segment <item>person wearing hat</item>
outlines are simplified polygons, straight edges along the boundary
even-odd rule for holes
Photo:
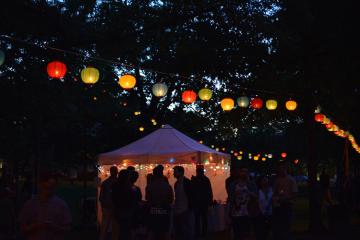
[[[192,184],[193,202],[193,209],[195,217],[195,239],[201,238],[205,238],[207,233],[207,228],[208,208],[212,205],[213,199],[213,194],[211,184],[209,178],[205,176],[204,171],[204,165],[197,165],[196,170],[196,176],[193,176],[191,180]]]

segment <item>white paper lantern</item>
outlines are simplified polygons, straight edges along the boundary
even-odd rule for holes
[[[152,90],[153,95],[157,97],[163,97],[167,94],[168,88],[166,84],[162,83],[157,83],[153,85]]]
[[[249,106],[250,102],[249,98],[245,96],[241,96],[243,97],[240,97],[237,99],[237,103],[239,107],[246,108]]]

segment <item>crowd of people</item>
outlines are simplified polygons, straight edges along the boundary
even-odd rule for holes
[[[175,239],[192,239],[192,234],[190,220],[192,212],[194,213],[195,223],[195,235],[197,238],[204,237],[207,232],[207,218],[208,208],[213,202],[212,190],[210,180],[205,176],[203,167],[199,165],[196,170],[197,174],[190,179],[184,176],[184,168],[180,166],[174,166],[174,176],[177,180],[173,189],[170,185],[167,178],[163,173],[164,168],[161,164],[153,169],[153,173],[147,175],[147,184],[145,194],[145,201],[142,201],[142,195],[140,189],[135,184],[139,175],[133,167],[120,171],[115,167],[110,167],[110,177],[102,183],[99,198],[102,209],[102,222],[100,234],[100,239],[104,240],[108,238],[111,231],[111,239],[134,239],[136,234],[141,232],[151,239],[169,239],[171,226],[173,226]]]
[[[208,235],[208,215],[209,209],[214,203],[211,184],[205,173],[204,166],[198,165],[196,169],[196,175],[190,179],[185,176],[185,169],[180,166],[173,167],[173,174],[176,179],[174,186],[170,185],[168,179],[163,173],[164,168],[161,164],[153,169],[152,173],[147,175],[147,185],[145,191],[145,197],[136,183],[140,175],[133,166],[118,172],[117,167],[110,167],[110,176],[101,185],[99,199],[102,211],[102,218],[100,232],[100,240],[172,239],[178,240],[187,239],[205,239]],[[247,167],[233,167],[224,185],[227,191],[226,214],[226,221],[231,239],[274,239],[278,240],[287,239],[292,239],[291,231],[293,207],[298,191],[296,181],[287,172],[285,162],[279,162],[276,169],[276,175],[271,179],[267,176],[259,176],[255,179],[250,176]],[[27,239],[33,240],[64,239],[71,227],[71,215],[66,203],[55,195],[57,178],[48,172],[40,172],[37,187],[38,191],[36,195],[31,194],[32,184],[29,177],[25,178],[22,190],[25,202],[19,213],[19,217],[15,220],[17,213],[14,209],[15,192],[11,186],[11,178],[2,176],[0,183],[0,203],[2,216],[12,220],[0,221],[0,239],[11,239],[18,223],[23,236]],[[333,215],[341,220],[328,223],[329,227],[334,228],[345,223],[346,217],[338,218],[346,214],[347,210],[340,206],[351,206],[351,202],[359,203],[357,199],[344,196],[339,199],[345,203],[336,205],[331,193],[329,176],[324,169],[320,177],[319,186],[319,195],[320,207],[329,208],[329,216]],[[350,192],[354,197],[359,194]]]
[[[110,168],[110,177],[102,183],[99,200],[103,211],[100,240],[111,239],[115,240],[136,239],[141,234],[141,239],[205,239],[208,232],[208,209],[214,203],[210,180],[206,176],[202,165],[197,165],[196,174],[189,179],[184,175],[184,168],[180,166],[175,166],[172,171],[176,180],[174,190],[163,173],[164,168],[161,164],[153,169],[153,173],[147,176],[147,184],[145,192],[145,201],[143,201],[140,189],[135,184],[139,175],[133,167],[120,171],[115,167]],[[230,177],[225,182],[228,198],[226,207],[227,217],[233,239],[247,239],[253,234],[258,240],[269,239],[271,231],[274,239],[291,239],[291,225],[293,204],[297,194],[297,185],[294,179],[287,174],[285,163],[277,166],[277,174],[272,187],[267,177],[261,175],[256,181],[250,180],[247,168],[232,168]]]

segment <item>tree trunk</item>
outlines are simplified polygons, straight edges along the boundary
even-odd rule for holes
[[[321,216],[321,202],[319,192],[319,185],[317,181],[318,160],[317,157],[318,157],[316,147],[316,131],[317,131],[314,119],[313,120],[315,107],[312,101],[312,96],[307,95],[305,102],[306,102],[306,107],[304,119],[307,132],[307,158],[308,180],[308,189],[309,211],[309,231],[313,233],[320,232],[323,227]]]

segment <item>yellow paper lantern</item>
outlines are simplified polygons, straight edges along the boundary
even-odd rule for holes
[[[254,158],[252,158],[256,161],[257,161],[259,160],[259,156],[254,156]]]
[[[144,127],[139,127],[139,131],[142,132],[144,131]]]
[[[211,99],[212,97],[212,90],[206,88],[202,88],[204,89],[201,89],[198,93],[200,99],[204,101],[207,101]]]
[[[135,87],[136,83],[136,78],[134,76],[127,74],[125,75],[124,75],[119,78],[119,82],[118,82],[121,87],[126,90],[129,90]]]
[[[268,100],[266,102],[266,108],[269,110],[275,110],[277,107],[277,101],[272,99]]]
[[[95,84],[99,79],[100,73],[99,75],[99,70],[93,67],[87,67],[81,71],[81,78],[84,83],[89,84]]]
[[[288,100],[285,105],[287,110],[292,111],[294,111],[297,107],[297,102],[292,100]]]
[[[231,111],[234,107],[234,100],[230,98],[224,98],[221,102],[221,106],[224,111]]]
[[[325,117],[324,116],[324,120],[323,118],[322,124],[326,124],[325,125],[327,124],[331,124],[329,123],[331,122],[329,118]]]

